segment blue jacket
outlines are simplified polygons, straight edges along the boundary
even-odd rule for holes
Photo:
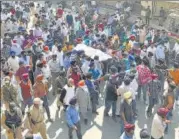
[[[66,119],[68,126],[73,127],[71,126],[75,126],[73,125],[77,123],[80,121],[79,113],[74,106],[69,106],[66,111]]]
[[[94,80],[98,79],[99,75],[100,77],[100,72],[98,70],[94,69],[89,69],[89,72],[92,73],[92,77]]]

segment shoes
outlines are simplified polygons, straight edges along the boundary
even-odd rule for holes
[[[54,121],[50,118],[48,118],[48,121],[52,123]]]
[[[122,116],[120,115],[115,115],[119,118]]]
[[[179,106],[179,99],[176,103],[177,106]]]
[[[88,119],[84,119],[85,126],[86,125],[88,124]]]
[[[59,111],[61,107],[59,106],[57,106],[57,107]]]
[[[109,117],[109,114],[108,113],[104,113],[105,118],[106,117]]]
[[[99,115],[100,114],[96,111],[92,111],[93,114]]]
[[[116,117],[114,116],[112,116],[112,119],[115,121],[113,122],[117,122]]]
[[[151,117],[152,115],[152,113],[151,112],[147,112],[147,117]]]

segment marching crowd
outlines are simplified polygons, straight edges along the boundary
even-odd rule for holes
[[[145,128],[140,131],[140,135],[141,139],[164,139],[165,134],[167,134],[174,105],[179,105],[179,40],[176,40],[173,49],[170,44],[170,39],[166,31],[154,29],[144,23],[140,17],[133,22],[132,26],[126,24],[123,20],[125,14],[124,9],[125,4],[119,7],[113,15],[104,15],[100,14],[97,7],[93,6],[93,10],[88,13],[87,6],[81,2],[78,6],[72,5],[71,9],[65,8],[63,4],[57,4],[54,8],[50,2],[44,2],[44,4],[29,2],[15,1],[17,2],[1,2],[1,85],[1,123],[6,135],[7,139],[46,139],[48,138],[45,120],[44,109],[47,115],[47,122],[54,122],[51,116],[51,112],[49,108],[49,100],[56,98],[57,102],[56,106],[60,112],[65,114],[65,118],[68,128],[68,138],[73,139],[72,132],[76,131],[78,139],[82,139],[81,126],[82,121],[85,125],[89,125],[88,113],[91,112],[95,115],[102,114],[98,112],[98,106],[100,97],[104,97],[105,103],[104,116],[110,117],[109,112],[112,107],[112,118],[115,122],[120,117],[119,129],[120,133],[120,139],[135,139],[135,123],[140,113],[149,117],[153,117],[151,132],[150,134]],[[96,55],[92,57],[87,56],[85,51],[75,49],[76,46],[82,44],[86,47],[90,47],[97,49],[113,57],[105,61],[100,61],[100,56]],[[147,107],[146,112],[141,113],[137,106],[137,101],[142,101]],[[152,112],[156,105],[158,106],[156,111]],[[36,134],[40,133],[41,137]],[[27,131],[23,137],[23,133]],[[171,54],[173,58],[171,61]]]

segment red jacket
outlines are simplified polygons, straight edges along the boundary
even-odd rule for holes
[[[74,83],[75,87],[78,87],[78,83],[81,79],[81,77],[79,73],[75,74],[77,73],[72,72],[70,77],[74,80]]]

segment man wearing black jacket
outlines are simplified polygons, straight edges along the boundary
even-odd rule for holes
[[[116,113],[116,109],[117,95],[116,86],[116,82],[114,78],[116,77],[110,77],[110,78],[107,84],[106,88],[106,92],[105,105],[104,115],[106,116],[110,116],[109,115],[108,113],[112,105],[112,116],[113,120],[117,120],[115,119]]]

